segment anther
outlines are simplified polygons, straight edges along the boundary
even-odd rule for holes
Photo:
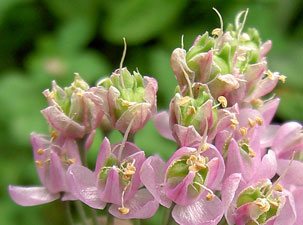
[[[35,163],[39,168],[43,168],[43,162],[38,160],[36,160]]]
[[[41,148],[40,147],[37,151],[37,154],[40,155],[44,154],[45,150]]]
[[[274,188],[276,191],[281,192],[283,191],[283,186],[280,184],[276,184]]]
[[[208,193],[206,196],[206,200],[209,201],[214,199],[215,195],[211,193]]]
[[[251,104],[256,105],[259,107],[262,107],[264,105],[264,101],[259,98],[257,99],[253,99],[251,102]]]
[[[256,123],[255,121],[250,118],[248,118],[248,122],[250,127],[254,127]]]
[[[239,130],[242,137],[245,137],[246,136],[248,132],[248,128],[246,127],[241,127]]]
[[[255,151],[253,151],[253,150],[250,146],[248,149],[249,152],[248,153],[249,157],[254,158],[256,155]]]
[[[263,125],[263,119],[261,117],[257,116],[255,119],[258,125],[261,125],[259,126]]]
[[[131,209],[124,207],[119,207],[118,209],[120,213],[124,215],[129,213],[129,210]]]
[[[231,119],[230,120],[231,124],[230,127],[235,130],[237,125],[239,124],[239,123],[236,117],[235,117]]]
[[[266,74],[267,74],[267,76],[270,80],[274,80],[274,73],[272,73],[269,69]]]
[[[203,152],[209,149],[210,147],[211,146],[207,143],[204,143],[202,146],[202,152]]]
[[[215,36],[219,36],[221,32],[221,29],[220,28],[216,28],[212,31],[212,35]]]
[[[183,97],[182,97],[179,103],[180,106],[184,106],[188,104],[191,100],[191,97],[187,96]]]
[[[194,115],[196,113],[196,109],[192,106],[190,106],[187,110],[187,114],[190,115]]]
[[[278,79],[284,84],[287,77],[284,75],[280,75]]]
[[[227,99],[223,96],[219,96],[218,99],[219,102],[223,108],[226,108],[228,103],[227,104]]]
[[[58,136],[57,132],[53,130],[51,133],[51,142],[55,140],[56,140],[56,139]]]
[[[270,205],[266,198],[257,198],[254,202],[260,209],[262,212],[268,212],[270,208]]]
[[[72,158],[68,159],[67,163],[69,164],[73,164],[77,161],[76,160],[75,158]]]

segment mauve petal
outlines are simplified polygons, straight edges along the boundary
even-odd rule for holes
[[[201,120],[200,131],[197,132],[199,132],[202,134],[203,134],[206,127],[206,121],[207,119],[207,124],[208,130],[210,130],[213,124],[214,119],[213,116],[213,110],[212,108],[213,102],[212,100],[208,100],[199,108],[197,113],[201,112],[200,116],[196,116],[195,120],[196,119],[198,119],[200,122]]]
[[[225,173],[225,165],[224,160],[222,156],[215,146],[211,145],[210,144],[210,148],[206,151],[202,153],[203,156],[208,158],[210,160],[208,161],[215,160],[209,166],[211,167],[207,179],[207,187],[217,189],[220,185],[222,180]]]
[[[165,174],[165,163],[160,157],[156,155],[157,156],[150,156],[150,157],[146,159],[141,168],[140,175],[141,180],[143,184],[151,193],[158,202],[162,205],[168,208],[171,206],[171,200],[166,197],[163,185],[164,184]]]
[[[117,158],[118,162],[118,163],[122,163],[124,161],[129,159],[131,161],[135,159],[134,157],[138,157],[139,156],[138,160],[142,160],[142,158],[141,154],[145,154],[144,153],[136,144],[129,142],[127,142],[125,143],[123,148],[121,150],[121,145],[123,144],[120,142],[121,143],[114,144],[111,146],[112,150],[112,154]],[[136,154],[140,153],[139,154],[139,155]]]
[[[257,205],[252,202],[248,202],[248,203],[242,205],[235,210],[233,214],[233,218],[235,222],[235,224],[239,225],[243,225],[247,224],[250,220],[256,221],[263,212],[260,209]]]
[[[50,154],[49,171],[50,186],[46,188],[52,193],[64,192],[69,190],[67,190],[66,179],[66,171],[63,167],[62,163],[59,157],[55,152],[51,152]]]
[[[230,138],[232,134],[228,131],[226,130],[224,130],[220,132],[216,135],[215,144],[215,145],[219,152],[223,155],[223,150],[224,152],[225,145],[228,139],[229,138]]]
[[[72,194],[73,193],[65,192],[62,197],[61,200],[62,201],[72,201],[77,200],[79,199]]]
[[[302,225],[303,223],[303,193],[303,189],[302,187],[298,187],[300,188],[297,188],[292,192],[295,203],[295,206],[297,215],[297,219],[294,225]]]
[[[85,149],[87,152],[90,148],[93,142],[95,133],[96,133],[96,129],[95,129],[91,131],[87,138],[85,142]]]
[[[165,169],[166,171],[169,166],[170,166],[173,161],[177,160],[183,156],[184,155],[189,155],[193,154],[196,150],[195,148],[187,147],[182,147],[179,149],[175,151],[177,152],[174,152],[174,153],[169,159],[166,164],[166,169]]]
[[[264,43],[262,45],[260,49],[260,59],[261,59],[266,56],[266,55],[270,50],[272,46],[272,42],[273,41],[269,40]]]
[[[242,178],[242,175],[239,173],[236,173],[232,174],[224,180],[222,187],[221,194],[222,201],[224,209],[224,211],[227,211],[231,207],[231,203],[232,203],[239,185]]]
[[[44,187],[24,187],[9,185],[8,190],[10,195],[13,200],[13,201],[22,206],[33,206],[48,203],[53,201],[59,198],[61,194],[57,193],[53,194],[49,193],[47,189]]]
[[[71,189],[71,193],[77,198],[89,206],[93,208],[99,209],[103,209],[105,206],[107,204],[99,199],[98,195],[94,173],[87,168],[79,165],[74,164],[69,167],[69,168],[67,172],[68,176],[68,183]]]
[[[163,111],[154,115],[153,120],[154,118],[154,123],[157,130],[162,136],[170,140],[175,141],[175,140],[172,135],[172,131],[169,124],[169,114],[167,111]]]
[[[97,177],[100,171],[100,170],[103,166],[108,157],[110,156],[111,152],[111,146],[109,141],[107,137],[104,137],[103,141],[100,148],[97,158],[95,167],[95,171],[94,172],[96,177]]]
[[[174,138],[177,142],[180,147],[187,146],[187,147],[191,147],[196,146],[200,144],[202,138],[200,135],[193,126],[189,126],[187,127],[177,124],[176,123],[173,127],[173,134]]]
[[[276,133],[280,127],[280,125],[270,125],[266,127],[265,126],[263,127],[262,128],[260,132],[262,134],[260,138],[261,138],[260,143],[261,148],[267,148],[272,146]]]
[[[100,186],[98,190],[99,194],[99,197],[102,201],[116,204],[121,205],[122,189],[121,185],[120,184],[120,179],[119,172],[115,169],[113,168],[109,171],[106,182],[103,188],[101,190]]]
[[[85,132],[85,127],[77,123],[67,116],[55,106],[50,106],[41,111],[41,112],[50,125],[60,132],[65,136],[73,138],[80,138],[84,136]]]
[[[159,204],[153,197],[146,189],[140,189],[133,198],[125,202],[125,207],[129,208],[129,213],[125,214],[126,215],[121,214],[118,208],[122,207],[121,206],[113,204],[111,205],[109,209],[109,213],[110,213],[114,216],[121,219],[131,219],[135,218],[140,219],[145,219],[153,216],[156,212],[158,210]]]
[[[277,171],[277,163],[275,153],[271,150],[269,150],[267,154],[262,158],[262,162],[261,163],[256,171],[255,175],[254,175],[252,180],[250,180],[250,182],[251,184],[265,178],[272,179],[275,175]]]
[[[79,154],[78,145],[75,139],[65,139],[62,148],[67,153],[67,157],[72,158],[70,159],[75,159],[75,164],[79,164],[80,165],[82,164],[80,155]]]
[[[130,130],[130,134],[133,134],[142,129],[147,122],[148,122],[152,115],[151,108],[151,104],[147,103],[139,103],[129,107],[120,117],[116,122],[115,127],[117,129],[124,133],[128,127],[131,121],[134,119],[133,123]]]
[[[283,178],[283,182],[296,185],[303,186],[303,175],[302,170],[303,172],[303,162],[302,162],[295,160],[292,163],[291,167],[289,168],[287,173]],[[290,160],[282,159],[277,159],[277,163],[278,167],[277,169],[277,173],[281,176],[285,170],[286,170],[290,163]]]
[[[216,99],[220,96],[228,93],[231,92],[236,89],[239,88],[239,83],[236,77],[235,77],[231,74],[226,74],[222,75],[218,75],[216,79],[212,82],[209,85],[209,89],[211,90],[212,96]]]
[[[194,197],[189,195],[188,192],[188,188],[193,182],[194,178],[196,175],[196,173],[192,171],[188,171],[190,172],[183,178],[183,180],[174,187],[171,187],[166,181],[165,188],[165,192],[167,197],[176,203],[176,204],[185,206],[191,204],[198,199],[200,195],[198,194]]]
[[[144,76],[143,84],[144,86],[144,91],[143,98],[146,102],[151,104],[151,110],[154,114],[157,110],[157,101],[156,94],[158,90],[158,85],[157,80],[151,77]]]
[[[273,118],[276,112],[280,102],[280,99],[278,98],[276,98],[270,101],[265,103],[262,108],[259,109],[260,113],[262,114],[264,125],[267,127],[269,125]]]
[[[247,102],[249,102],[254,99],[257,99],[264,96],[272,91],[276,86],[278,82],[278,77],[274,77],[274,79],[271,79],[267,77],[261,80],[256,84],[256,88],[254,90],[245,100]]]
[[[172,53],[171,58],[171,66],[175,75],[181,90],[181,92],[183,92],[185,87],[188,85],[187,81],[185,77],[185,72],[188,76],[190,81],[193,82],[194,80],[194,73],[188,66],[186,62],[186,52],[185,50],[180,48],[176,48]]]
[[[208,201],[204,199],[199,200],[192,204],[187,206],[183,206],[177,205],[174,208],[172,212],[172,216],[178,224],[185,225],[215,225],[219,222],[223,215],[223,207],[222,203],[219,198],[216,196],[212,200]]]
[[[272,145],[272,149],[276,152],[278,158],[282,157],[284,158],[288,158],[290,159],[293,150],[296,145],[300,144],[300,140],[303,144],[303,134],[299,132],[302,128],[302,125],[296,122],[287,122],[281,126],[277,132]]]
[[[246,73],[245,71],[245,79],[247,82],[247,86],[248,88],[253,84],[259,80],[262,76],[267,67],[267,62],[265,61],[261,61],[263,62],[258,62],[260,63],[250,65],[247,71]]]
[[[295,203],[292,194],[288,192],[286,192],[286,201],[283,208],[281,210],[275,221],[274,225],[279,225],[294,224],[297,218],[296,208],[295,207]],[[299,212],[299,214],[302,214],[302,212]],[[284,190],[283,194],[285,192]]]

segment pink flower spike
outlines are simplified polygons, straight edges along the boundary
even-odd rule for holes
[[[8,189],[11,197],[16,203],[22,206],[33,206],[48,203],[53,201],[59,198],[60,194],[59,193],[55,193],[53,194],[48,192],[48,190],[44,187],[24,187],[9,185]]]

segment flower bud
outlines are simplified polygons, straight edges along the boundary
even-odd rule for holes
[[[143,77],[137,72],[133,72],[133,76],[126,68],[121,69],[121,71],[118,69],[108,78],[103,79],[98,83],[98,87],[107,91],[106,97],[109,105],[108,113],[109,117],[114,127],[124,133],[132,119],[134,121],[129,133],[133,134],[137,131],[143,128],[157,108],[156,103],[156,93],[158,89],[158,85],[156,80],[147,76]]]
[[[88,85],[79,75],[80,74],[75,74],[75,79],[71,86],[67,87],[63,89],[57,85],[55,81],[53,81],[52,86],[52,90],[45,90],[43,93],[47,99],[49,105],[50,106],[41,111],[44,116],[53,128],[54,129],[64,136],[74,138],[81,138],[85,135],[91,133],[101,122],[104,113],[102,108],[103,100],[94,94],[91,90]]]

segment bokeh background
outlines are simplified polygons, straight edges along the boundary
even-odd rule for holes
[[[219,27],[219,19],[211,7],[216,7],[222,15],[225,24],[233,22],[236,13],[247,8],[250,9],[245,27],[257,27],[263,40],[272,39],[273,47],[268,56],[269,67],[273,71],[278,71],[287,76],[286,84],[278,86],[274,91],[282,100],[275,121],[281,123],[287,120],[303,121],[303,0],[216,0],[210,1],[200,0],[42,0],[0,0],[0,157],[0,223],[4,225],[23,224],[27,225],[40,224],[44,225],[65,224],[65,219],[62,213],[63,209],[59,201],[45,205],[25,208],[17,205],[8,197],[7,184],[26,185],[39,185],[29,141],[29,132],[48,132],[48,127],[39,111],[47,105],[41,92],[50,87],[51,80],[56,79],[61,86],[68,85],[73,79],[73,73],[77,72],[92,85],[100,78],[109,75],[119,65],[123,49],[122,37],[127,37],[128,49],[124,64],[131,71],[139,68],[141,74],[153,76],[159,81],[158,105],[159,109],[167,108],[176,84],[170,65],[170,55],[173,49],[181,46],[181,35],[184,34],[184,48],[188,49],[197,35]],[[163,139],[156,131],[151,121],[145,128],[137,134],[136,143],[149,154],[157,152],[166,160],[177,147],[172,143]],[[98,134],[93,146],[89,153],[89,163],[92,168],[103,135]],[[161,224],[157,215],[144,224]],[[111,136],[111,140],[120,142],[121,136],[114,132]]]

